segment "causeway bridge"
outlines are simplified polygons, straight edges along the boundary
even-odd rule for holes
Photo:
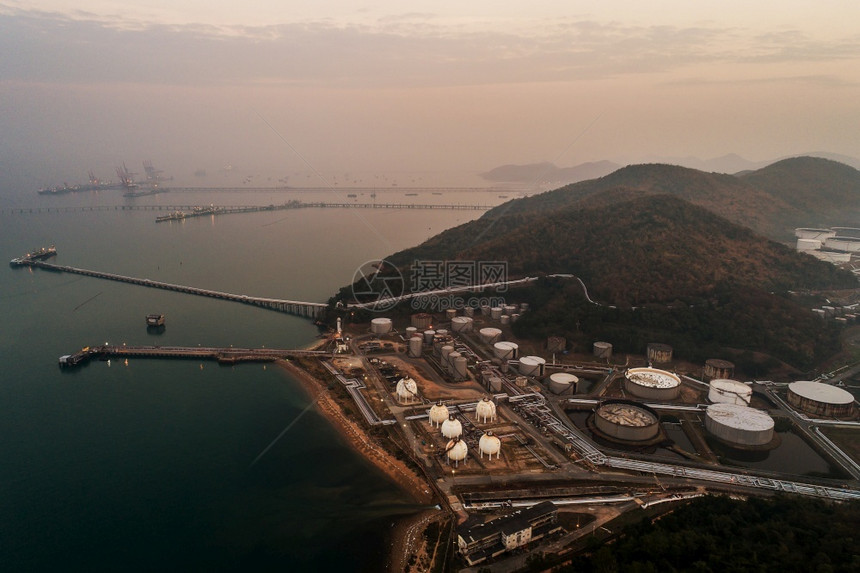
[[[247,304],[285,313],[312,319],[318,319],[323,315],[328,305],[324,303],[309,302],[259,297],[230,293],[140,278],[55,264],[28,258],[22,258],[12,263],[17,266],[28,266],[56,272],[62,272],[127,283],[151,288],[155,288],[199,296],[203,296]]]

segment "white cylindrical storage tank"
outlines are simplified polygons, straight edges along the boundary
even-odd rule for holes
[[[518,321],[520,317],[520,315],[519,313],[515,313],[511,315],[510,316],[510,322],[513,323]]]
[[[503,310],[501,307],[492,307],[490,310],[490,316],[492,320],[499,320],[502,314]]]
[[[521,313],[528,311],[529,307],[529,303],[524,302],[520,304],[520,309]]]
[[[403,378],[396,384],[396,396],[398,401],[402,404],[408,404],[416,402],[419,399],[418,394],[417,385],[413,378]]]
[[[844,418],[852,416],[854,412],[854,396],[848,391],[826,384],[808,381],[799,381],[789,384],[787,397],[790,404],[810,414],[817,416]]]
[[[448,419],[443,421],[441,425],[441,433],[446,438],[451,439],[458,437],[462,434],[462,425],[460,421],[456,419],[453,415],[449,415]]]
[[[467,368],[468,362],[466,357],[461,355],[457,357],[452,361],[453,367],[453,375],[455,379],[459,380],[463,380],[468,378],[468,372]]]
[[[718,438],[735,445],[744,446],[762,446],[770,443],[773,437],[774,421],[766,412],[750,407],[733,404],[718,403],[710,405],[706,410],[705,426],[708,431]]]
[[[520,373],[526,376],[543,376],[546,362],[543,358],[536,356],[526,356],[520,358],[518,369]]]
[[[821,248],[822,244],[820,240],[814,239],[797,239],[796,246],[796,250],[801,251],[808,251],[817,250]]]
[[[824,241],[824,247],[838,251],[855,253],[860,251],[860,238],[855,237],[837,236],[838,237],[828,238]]]
[[[389,318],[379,317],[371,320],[371,333],[379,335],[388,334],[392,329],[392,320]]]
[[[446,454],[449,462],[453,461],[458,465],[460,461],[464,461],[467,455],[468,448],[465,442],[457,437],[448,442],[446,446]]]
[[[739,381],[728,379],[719,379],[714,379],[709,382],[709,388],[708,399],[713,403],[723,403],[747,406],[750,404],[752,393],[751,387]]]
[[[418,334],[418,330],[415,326],[410,326],[405,328],[405,338],[408,340],[412,338],[414,336]]]
[[[447,329],[438,329],[437,328],[436,333],[437,336],[446,337],[448,336],[449,332]]]
[[[497,409],[495,404],[489,397],[485,397],[477,403],[475,413],[476,421],[483,423],[495,421],[497,416]]]
[[[566,372],[556,372],[549,376],[549,388],[551,392],[558,395],[575,393],[577,384],[579,380],[577,376]]]
[[[595,357],[605,359],[610,359],[612,355],[612,350],[613,348],[611,343],[603,341],[597,341],[593,343],[593,353]]]
[[[452,330],[457,333],[464,332],[468,333],[472,331],[473,319],[467,316],[457,316],[452,319]]]
[[[645,368],[630,368],[625,375],[625,389],[632,394],[637,397],[655,400],[673,400],[679,396],[681,381],[677,375],[667,371],[647,367]]]
[[[448,372],[451,376],[455,376],[455,362],[457,359],[462,357],[460,353],[456,351],[453,351],[448,354],[448,358],[446,363],[446,367]]]
[[[456,316],[457,316],[457,310],[455,309],[446,309],[445,313],[446,315],[446,319],[450,321],[452,319]]]
[[[495,454],[497,459],[499,458],[501,445],[500,440],[491,430],[482,435],[479,441],[479,447],[481,458],[486,453],[491,461],[493,456]]]
[[[513,360],[517,358],[518,346],[516,343],[505,341],[494,343],[494,356],[502,360]]]
[[[434,336],[435,336],[436,332],[433,330],[425,330],[423,334],[424,338],[424,343],[427,344],[432,344]]]
[[[485,316],[489,316],[490,314],[491,308],[488,304],[484,303],[485,304],[481,304],[480,309],[481,315]]]
[[[443,367],[447,368],[449,356],[454,351],[454,347],[450,345],[446,345],[441,347],[440,354],[440,362]]]
[[[409,339],[408,356],[416,358],[422,356],[423,344],[423,337],[415,335],[417,336],[413,336]]]
[[[795,228],[795,236],[799,239],[816,239],[823,240],[831,237],[835,237],[837,233],[835,230],[818,228]]]
[[[474,317],[475,311],[476,310],[472,307],[467,307],[464,309],[464,313],[466,317]]]
[[[429,420],[432,426],[438,427],[450,417],[449,408],[440,401],[429,409]]]
[[[505,305],[501,308],[503,308],[503,314],[511,315],[512,314],[518,311],[518,307],[515,305]]]
[[[418,329],[426,329],[432,326],[432,315],[425,313],[419,313],[411,315],[411,326],[415,327]]]
[[[503,383],[501,378],[493,376],[488,379],[487,384],[490,391],[498,393],[502,391]]]
[[[506,325],[510,324],[510,316],[508,315],[501,315],[499,319],[501,325]]]
[[[483,342],[489,344],[493,344],[500,340],[502,333],[501,329],[496,328],[489,327],[485,328],[480,328],[479,334]]]

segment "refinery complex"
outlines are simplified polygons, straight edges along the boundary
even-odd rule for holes
[[[860,428],[860,413],[853,395],[839,386],[839,377],[781,383],[736,380],[734,363],[717,356],[698,366],[674,360],[672,346],[657,342],[648,345],[645,355],[614,356],[611,342],[595,340],[591,356],[565,354],[566,340],[551,336],[543,345],[515,340],[509,325],[530,309],[524,304],[374,318],[363,324],[338,325],[329,356],[322,360],[326,370],[340,382],[369,427],[390,427],[402,436],[401,450],[455,518],[457,547],[465,566],[511,559],[518,547],[548,544],[555,550],[578,534],[558,519],[570,511],[581,512],[584,504],[642,507],[710,492],[755,495],[792,492],[837,500],[860,498],[860,468],[851,444]],[[807,471],[767,464],[788,446],[807,453],[815,460]],[[822,463],[828,470],[816,474],[813,465]]]

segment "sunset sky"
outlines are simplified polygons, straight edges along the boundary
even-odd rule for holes
[[[33,179],[85,179],[86,169],[109,170],[124,160],[137,166],[146,158],[182,180],[199,168],[214,172],[226,165],[261,176],[297,178],[300,172],[340,173],[363,178],[371,174],[426,173],[428,181],[469,182],[474,174],[503,164],[551,161],[562,167],[603,158],[623,163],[689,156],[709,158],[732,153],[757,161],[818,150],[860,157],[860,3],[855,1],[691,2],[687,1],[523,2],[511,7],[488,1],[428,2],[277,1],[53,0],[0,2],[0,169]]]

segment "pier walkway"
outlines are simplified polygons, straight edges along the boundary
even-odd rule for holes
[[[241,362],[269,362],[277,360],[305,356],[325,356],[331,354],[325,351],[287,349],[202,347],[102,345],[100,346],[86,347],[74,354],[64,356],[60,358],[60,366],[75,366],[94,358],[173,358],[211,360],[215,360],[222,364],[233,364]]]
[[[328,305],[324,303],[318,303],[249,296],[175,284],[97,271],[62,265],[58,265],[38,260],[28,259],[21,259],[15,265],[34,267],[57,272],[63,272],[133,284],[148,287],[232,301],[261,307],[298,316],[314,319],[320,318],[323,314]]]

